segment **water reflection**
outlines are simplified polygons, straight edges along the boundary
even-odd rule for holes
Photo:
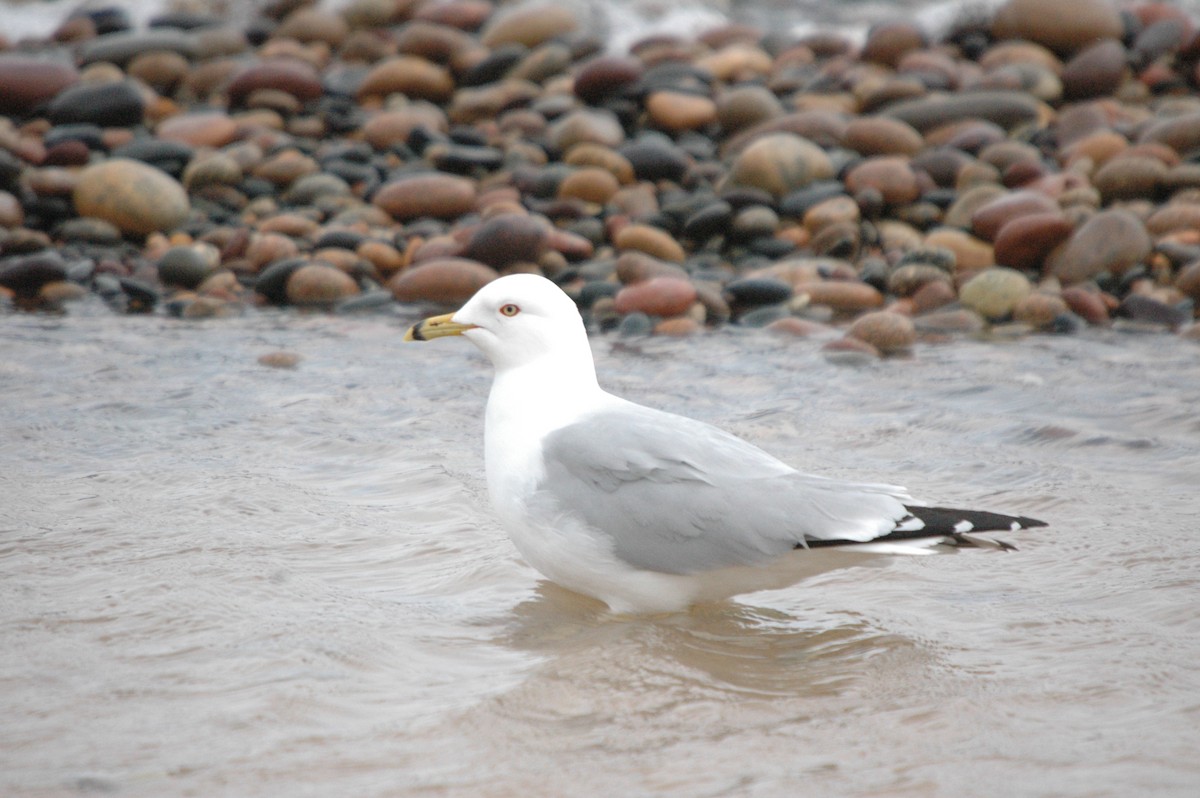
[[[602,603],[560,588],[550,582],[541,582],[532,597],[515,606],[500,641],[516,649],[538,653],[556,661],[569,660],[590,669],[596,659],[612,658],[618,648],[636,652],[635,661],[660,673],[669,672],[694,685],[746,695],[790,697],[832,695],[852,684],[866,660],[889,652],[912,651],[917,645],[893,633],[883,632],[851,613],[805,618],[772,607],[729,601],[695,607],[692,612],[645,616],[612,615]]]

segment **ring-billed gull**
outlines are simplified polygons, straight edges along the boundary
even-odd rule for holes
[[[1012,548],[1009,544],[978,537],[975,533],[1046,525],[1031,518],[921,506],[903,488],[884,484],[844,482],[801,473],[753,445],[705,423],[633,403],[600,389],[585,328],[574,302],[555,284],[539,275],[517,274],[496,279],[478,291],[458,312],[422,320],[404,335],[407,341],[462,335],[480,348],[496,369],[485,419],[485,455],[488,490],[497,515],[523,557],[553,582],[604,601],[615,612],[674,611],[743,593],[788,586],[808,576],[887,554],[929,553],[938,544]]]

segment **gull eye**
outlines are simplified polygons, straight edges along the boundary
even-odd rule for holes
[[[499,312],[506,317],[513,317],[520,313],[520,308],[515,304],[509,303],[500,307]]]

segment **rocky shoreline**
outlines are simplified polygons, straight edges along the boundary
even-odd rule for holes
[[[732,23],[692,38],[655,35],[615,54],[572,12],[556,4],[497,5],[485,0],[355,0],[338,12],[280,0],[242,26],[196,11],[165,13],[140,30],[118,8],[74,11],[46,41],[0,42],[0,312],[62,312],[72,300],[98,294],[114,311],[209,319],[277,304],[335,312],[372,311],[402,303],[458,304],[500,273],[538,270],[575,296],[593,330],[683,336],[730,323],[820,339],[831,352],[870,357],[909,351],[918,340],[965,334],[1067,333],[1112,324],[1200,340],[1194,310],[1200,295],[1200,40],[1194,20],[1167,2],[1114,5],[1106,0],[1008,1],[989,18],[964,18],[936,42],[911,21],[878,24],[860,44],[834,32],[792,35]]]

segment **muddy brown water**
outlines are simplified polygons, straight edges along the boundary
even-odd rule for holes
[[[914,358],[853,367],[826,362],[817,343],[732,329],[689,340],[593,340],[603,385],[622,395],[722,425],[808,471],[904,483],[924,498],[1042,516],[1052,527],[1017,534],[1018,553],[968,552],[837,572],[791,588],[671,616],[614,619],[597,604],[545,583],[522,562],[491,516],[482,479],[481,415],[491,371],[465,340],[403,345],[399,337],[411,315],[350,317],[263,313],[204,323],[121,317],[87,304],[65,317],[0,317],[0,795],[667,795],[1026,796],[1195,795],[1200,787],[1200,499],[1200,348],[1172,337],[1100,331],[1078,336],[920,346]],[[295,370],[264,368],[257,357],[281,349],[303,356]]]

